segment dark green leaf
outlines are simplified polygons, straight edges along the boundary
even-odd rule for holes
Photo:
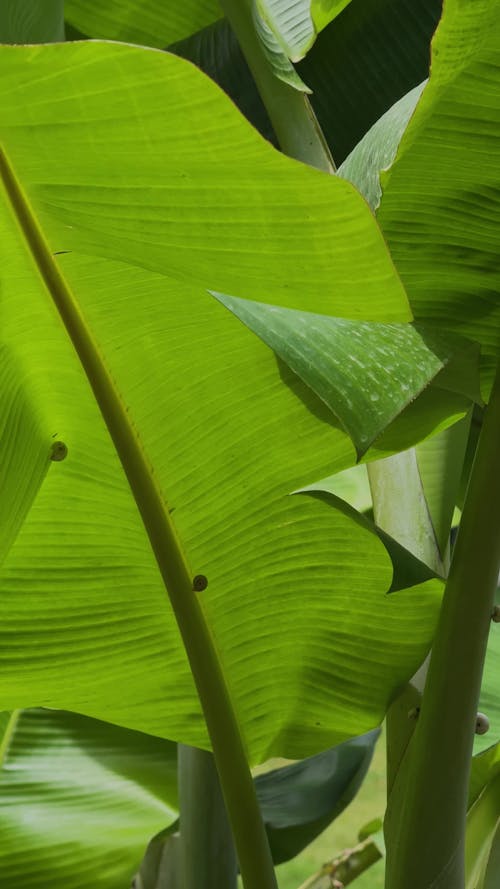
[[[312,90],[312,103],[337,164],[341,163],[375,122],[399,99],[428,77],[430,40],[441,13],[442,0],[353,0],[346,8],[320,35],[305,59],[298,66],[298,72]]]
[[[271,847],[274,862],[278,864],[295,856],[334,820],[353,799],[360,787],[368,769],[379,734],[379,729],[366,734],[310,758],[257,776],[255,780],[257,793]]]
[[[64,41],[65,37],[64,26],[64,0],[1,0],[0,7],[0,43],[11,44],[34,44]]]

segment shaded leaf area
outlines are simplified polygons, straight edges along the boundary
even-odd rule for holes
[[[500,66],[500,1],[481,0],[474,5],[474,10],[465,11],[461,2],[450,0],[433,44],[431,77],[401,142],[398,157],[390,172],[382,177],[383,196],[378,216],[417,317],[443,329],[455,331],[480,342],[487,355],[498,355],[500,342],[500,265],[498,261],[498,233],[500,222],[500,192],[498,174],[500,151],[500,93],[498,89]]]
[[[242,51],[231,27],[226,19],[219,20],[183,40],[169,45],[168,50],[194,63],[223,89],[238,106],[240,110],[250,122],[269,141],[277,147],[277,141],[270,121]]]
[[[393,568],[383,545],[354,517],[308,498],[288,498],[289,490],[333,469],[332,453],[346,466],[354,460],[349,438],[330,423],[328,411],[300,381],[284,386],[272,353],[223,307],[200,290],[124,264],[65,253],[58,260],[114,379],[165,495],[192,570],[209,578],[201,598],[229,681],[236,710],[253,762],[277,755],[302,758],[378,725],[393,693],[417,669],[431,641],[440,593],[429,585],[387,598]],[[0,607],[2,706],[44,704],[72,709],[202,747],[209,742],[181,642],[132,497],[80,366],[7,214],[3,220],[4,243],[9,243],[9,262],[4,266],[3,330],[37,380],[39,401],[70,450],[66,461],[52,468],[5,563]],[[24,313],[18,312],[18,279],[23,270]],[[359,614],[372,614],[370,621],[360,623]]]
[[[106,0],[105,4],[98,0],[65,0],[65,15],[68,23],[82,33],[91,38],[102,38],[127,42],[161,48],[169,43],[183,38],[211,23],[221,15],[219,3],[215,0],[184,0],[180,3],[159,4],[156,0]]]
[[[279,864],[295,856],[334,820],[352,800],[361,786],[371,761],[379,730],[374,730],[366,735],[351,740],[308,759],[257,776],[255,780],[257,793],[271,848],[274,863]]]
[[[297,68],[299,74],[313,91],[311,100],[337,165],[341,163],[375,122],[399,99],[428,76],[430,40],[441,15],[442,0],[353,0],[346,8],[319,36],[306,58]]]
[[[426,84],[424,81],[400,99],[375,123],[337,170],[339,176],[353,183],[374,210],[378,209],[382,193],[380,182],[380,172],[389,168],[394,160],[401,139]]]
[[[325,403],[339,419],[353,441],[359,458],[403,410],[419,395],[458,352],[457,367],[463,368],[463,354],[476,353],[467,363],[472,384],[465,373],[468,394],[472,389],[474,377],[478,378],[477,349],[466,341],[440,339],[430,332],[417,329],[411,325],[390,325],[355,322],[291,310],[214,293],[215,297],[266,343]],[[415,442],[425,425],[420,423],[415,429]]]
[[[0,869],[6,885],[34,889],[86,889],[91,886],[101,889],[121,889],[129,884],[139,864],[148,837],[175,818],[176,782],[176,745],[138,732],[132,732],[72,713],[44,710],[32,710],[2,715],[0,745],[3,755],[0,783],[2,814],[0,821]]]
[[[38,213],[54,252],[74,250],[120,259],[222,292],[272,302],[338,316],[383,321],[407,321],[410,316],[408,302],[379,229],[365,202],[350,184],[282,156],[260,138],[212,81],[179,57],[118,44],[78,42],[42,48],[6,47],[1,56],[2,141],[12,167]],[[20,124],[23,108],[29,109],[29,123]],[[75,119],[75,102],[81,110]]]
[[[0,42],[5,44],[44,43],[64,41],[65,37],[64,22],[64,0],[45,0],[41,4],[40,0],[2,0],[0,7]]]

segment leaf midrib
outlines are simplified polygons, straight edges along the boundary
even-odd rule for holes
[[[193,582],[193,575],[185,556],[165,500],[115,382],[107,369],[104,358],[70,287],[59,269],[30,203],[4,150],[0,146],[0,180],[4,186],[12,214],[20,229],[29,254],[72,342],[111,437],[138,508],[178,624],[199,696],[226,800],[232,801],[229,810],[236,842],[241,861],[252,846],[249,835],[255,840],[250,868],[256,872],[255,886],[263,873],[258,869],[269,855],[266,837],[260,815],[240,729],[217,650]]]

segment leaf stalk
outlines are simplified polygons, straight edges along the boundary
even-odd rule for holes
[[[180,630],[206,721],[233,833],[245,889],[277,889],[271,855],[242,738],[217,650],[202,607],[202,593],[194,589],[193,575],[182,549],[163,494],[125,405],[92,332],[46,241],[30,204],[4,152],[0,148],[0,179],[13,215],[23,235],[28,250],[69,336],[88,379],[122,465],[141,516]]]
[[[439,885],[440,889],[463,889],[465,883],[464,854],[469,775],[481,681],[500,564],[500,472],[498,468],[500,433],[500,371],[497,371],[477,449],[434,641],[420,713],[405,763],[396,779],[388,818],[397,837],[388,860],[387,889],[420,889],[424,886]]]

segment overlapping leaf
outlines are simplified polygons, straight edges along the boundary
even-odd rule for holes
[[[5,884],[31,889],[88,889],[120,889],[128,885],[140,861],[148,837],[175,818],[176,784],[176,744],[73,714],[46,710],[35,710],[4,715],[0,735],[2,766],[0,773],[0,871]]]
[[[434,337],[409,325],[389,325],[354,322],[237,299],[220,294],[213,295],[266,343],[327,405],[340,420],[355,445],[358,457],[362,456],[394,419],[415,399],[458,353],[459,366],[469,365],[469,375],[476,378],[474,357],[468,361],[469,344]],[[425,423],[415,423],[415,441],[424,433]],[[474,386],[469,381],[468,391]]]

